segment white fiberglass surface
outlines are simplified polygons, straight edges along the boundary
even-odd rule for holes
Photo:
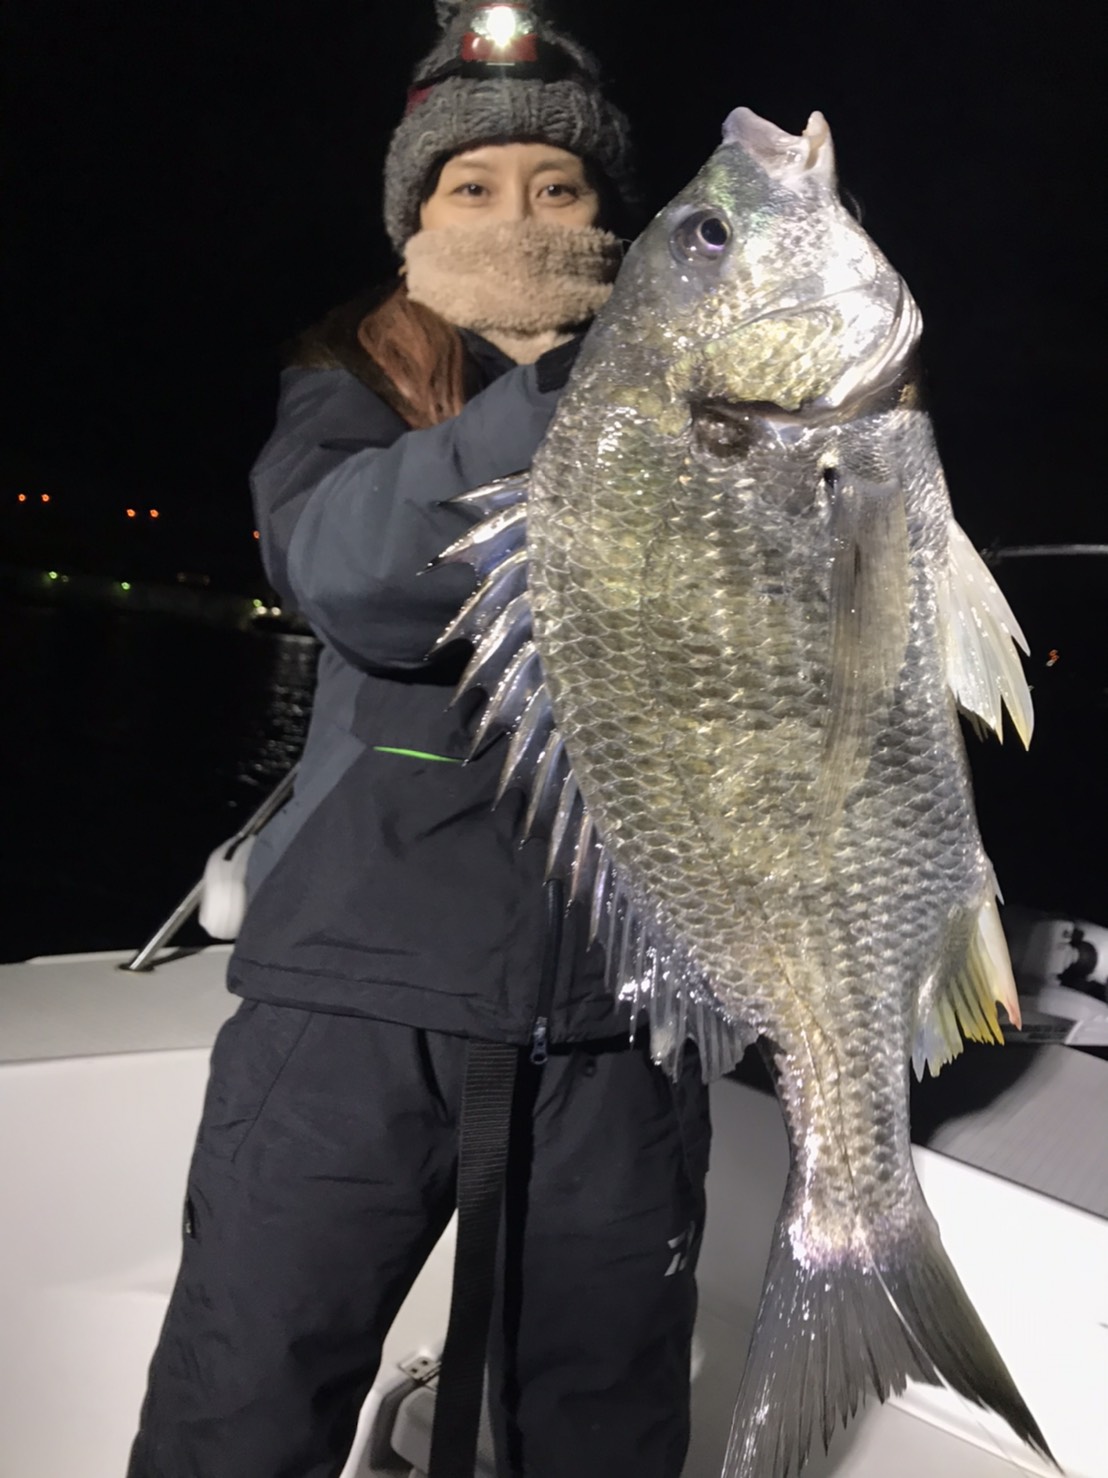
[[[122,994],[121,1021],[128,1050],[111,1052],[103,1014],[90,1012],[96,1055],[82,1056],[73,1030],[50,1027],[62,1056],[0,1065],[0,1177],[6,1209],[0,1227],[0,1406],[0,1478],[121,1478],[147,1370],[176,1265],[185,1174],[207,1073],[207,1044],[155,1048],[157,1010],[146,1012],[144,1050],[137,1049],[126,1006],[139,981],[116,975],[87,977],[86,990]],[[918,1151],[921,1178],[955,1265],[1070,1478],[1108,1478],[1108,1223],[938,1155]],[[716,1478],[786,1167],[785,1132],[774,1100],[727,1080],[713,1088],[715,1129],[695,1366],[693,1439],[685,1478]],[[870,1410],[806,1469],[806,1478],[932,1478],[993,1478],[1041,1470],[1002,1426],[945,1393],[913,1387],[894,1404]],[[382,1372],[407,1355],[434,1349],[445,1331],[452,1238],[448,1232],[393,1328]],[[235,1002],[211,993],[208,1029],[199,1025],[192,1000],[186,1040],[214,1031]],[[24,1042],[45,1041],[43,1024],[24,1022]],[[172,983],[165,977],[157,1001],[172,1016]],[[52,1012],[78,982],[54,985]],[[182,1041],[180,1020],[167,1024],[162,1041]],[[210,986],[223,967],[212,962]],[[143,987],[159,990],[157,975]]]
[[[173,957],[164,952],[155,971],[132,973],[120,968],[131,956],[126,952],[46,957],[0,967],[0,1064],[195,1047],[208,1049],[220,1024],[238,1004],[224,984],[230,946],[217,946]]]
[[[4,1433],[2,1478],[39,1473],[54,1478],[121,1478],[151,1355],[177,1262],[184,1177],[206,1077],[207,1050],[197,1049],[10,1064],[0,1069],[0,1178],[8,1211],[0,1228],[0,1426]]]

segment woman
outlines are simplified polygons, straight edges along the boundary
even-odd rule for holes
[[[182,1267],[154,1362],[130,1478],[332,1478],[340,1472],[391,1321],[454,1208],[465,1064],[486,1047],[510,1061],[511,1132],[501,1256],[490,1338],[490,1381],[499,1473],[542,1478],[678,1478],[687,1447],[689,1358],[708,1141],[706,1098],[694,1057],[676,1085],[650,1064],[648,1045],[605,990],[600,952],[587,946],[587,924],[545,884],[542,842],[518,843],[523,799],[513,791],[493,809],[504,741],[490,743],[467,765],[474,701],[448,706],[467,653],[453,642],[428,655],[474,584],[456,564],[426,568],[468,525],[451,497],[527,466],[548,425],[585,324],[605,297],[618,260],[617,239],[602,230],[630,207],[626,123],[601,94],[592,57],[518,6],[439,6],[444,35],[419,71],[386,163],[385,224],[406,265],[401,283],[371,310],[339,311],[305,341],[283,379],[276,429],[252,477],[266,569],[282,600],[301,609],[323,641],[313,716],[294,798],[260,837],[252,859],[250,903],[228,976],[244,1003],[219,1036],[189,1186]]]

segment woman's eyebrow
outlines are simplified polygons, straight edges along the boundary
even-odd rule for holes
[[[496,168],[493,164],[487,161],[476,159],[469,159],[464,156],[455,156],[444,167],[444,171],[452,166],[463,169],[476,169],[492,173]]]

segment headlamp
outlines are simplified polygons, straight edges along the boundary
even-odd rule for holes
[[[492,77],[553,82],[574,74],[573,60],[561,48],[539,39],[538,23],[530,6],[522,3],[486,3],[475,7],[456,56],[435,71],[420,78],[409,92],[406,116],[423,104],[437,84],[453,77],[480,79]]]
[[[538,58],[536,42],[536,21],[528,6],[520,4],[492,3],[478,6],[471,19],[471,29],[464,35],[460,54],[463,62],[499,66],[536,62]]]

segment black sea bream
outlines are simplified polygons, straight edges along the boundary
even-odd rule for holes
[[[838,200],[829,130],[819,113],[794,137],[741,108],[726,121],[723,146],[636,242],[590,335],[531,474],[468,495],[485,520],[445,556],[474,563],[483,584],[450,633],[476,642],[467,682],[490,692],[486,729],[511,727],[505,781],[530,791],[529,825],[551,833],[551,870],[568,878],[607,952],[613,987],[650,1021],[655,1058],[670,1065],[691,1037],[710,1076],[728,1069],[751,1041],[763,1039],[788,1127],[793,1158],[726,1460],[727,1478],[785,1478],[870,1389],[883,1399],[910,1378],[948,1385],[1002,1415],[1023,1440],[1045,1454],[1046,1444],[950,1265],[912,1169],[907,1068],[937,1072],[967,1038],[1001,1040],[997,1001],[1018,1025],[1018,1010],[990,866],[978,833],[957,709],[1000,734],[1003,705],[1025,743],[1031,734],[1031,701],[1013,643],[1023,641],[1006,602],[955,521],[913,368],[921,317],[905,284]]]

